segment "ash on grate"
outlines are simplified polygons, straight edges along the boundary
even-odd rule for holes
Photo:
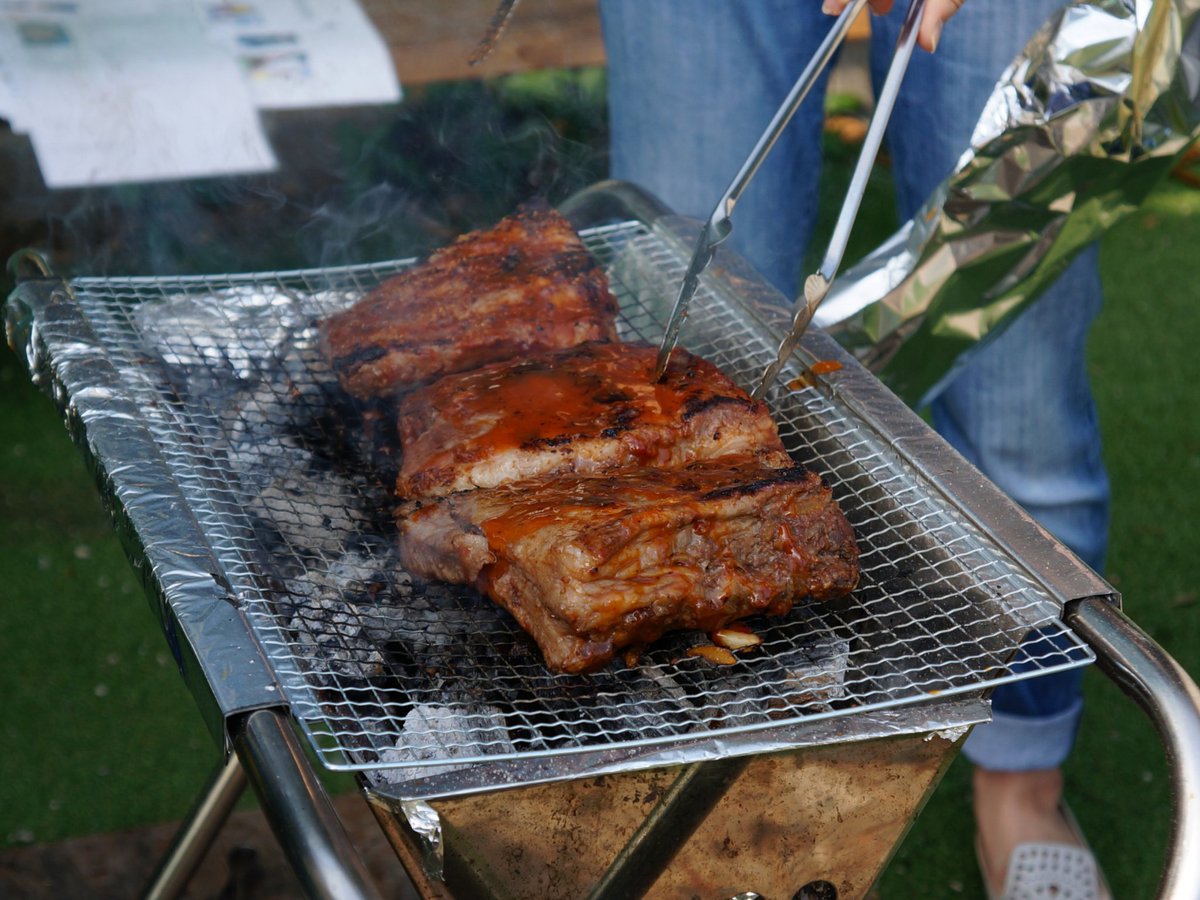
[[[850,649],[849,640],[829,635],[796,634],[795,621],[776,624],[751,619],[767,640],[764,649],[739,656],[733,665],[716,665],[704,659],[686,655],[688,644],[695,645],[695,637],[681,636],[675,645],[668,648],[671,664],[650,667],[643,663],[637,668],[649,672],[670,673],[671,683],[682,697],[702,698],[703,706],[695,712],[708,728],[734,727],[800,714],[828,711],[845,698]]]
[[[441,763],[450,760],[481,756],[511,753],[514,749],[508,738],[503,715],[499,710],[485,706],[472,708],[435,705],[420,705],[411,709],[404,718],[401,736],[395,745],[379,754],[379,762],[396,766],[381,773],[383,780],[395,783],[455,771],[464,765],[444,764],[426,765],[410,769],[413,764],[422,762]]]
[[[310,663],[337,675],[364,678],[376,676],[383,670],[384,658],[380,643],[390,635],[390,623],[400,612],[387,606],[401,601],[412,589],[404,573],[389,570],[380,562],[390,554],[390,547],[381,538],[377,543],[365,542],[361,548],[349,550],[326,567],[315,567],[284,579],[286,602],[294,610],[284,623],[288,631],[295,635],[296,650]]]
[[[381,444],[365,425],[390,419],[348,402],[315,344],[315,311],[330,298],[301,298],[285,290],[261,285],[197,295],[181,295],[140,308],[141,327],[173,395],[196,430],[196,462],[187,476],[205,485],[209,503],[225,515],[225,530],[248,555],[259,584],[243,591],[243,596],[266,598],[276,621],[292,636],[292,650],[312,679],[322,683],[379,677],[387,669],[381,643],[389,639],[402,616],[398,604],[412,599],[411,584],[399,564],[389,540],[391,496],[373,453]]]
[[[788,704],[795,707],[829,711],[847,696],[847,679],[850,657],[850,641],[843,638],[829,637],[790,648],[777,656],[778,661],[786,669],[780,685],[774,692]]]
[[[312,467],[305,466],[297,470],[279,473],[250,498],[245,510],[276,537],[279,552],[312,562],[312,567],[319,569],[330,559],[336,559],[357,536],[368,530],[373,518],[363,507],[360,487],[332,473],[319,472],[323,477],[315,482]]]

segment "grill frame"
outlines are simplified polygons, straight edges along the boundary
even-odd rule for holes
[[[674,762],[866,737],[889,731],[912,733],[979,720],[979,713],[941,699],[972,695],[1030,673],[1008,673],[943,685],[847,710],[831,708],[776,718],[752,715],[729,727],[707,721],[701,734],[674,732],[573,746],[449,756],[437,751],[425,760],[386,761],[368,758],[372,747],[327,742],[322,723],[334,717],[274,646],[290,642],[279,622],[263,621],[247,596],[247,582],[261,578],[251,560],[239,559],[237,526],[230,527],[228,499],[206,504],[208,489],[202,472],[189,482],[190,461],[172,457],[189,449],[162,441],[150,411],[155,391],[163,402],[162,386],[137,384],[145,360],[117,354],[112,333],[135,328],[132,318],[104,323],[101,308],[111,300],[117,313],[138,308],[119,297],[174,294],[275,283],[289,285],[280,303],[298,299],[301,286],[326,291],[331,283],[350,284],[343,302],[408,261],[375,265],[239,276],[75,280],[71,286],[39,277],[23,283],[6,309],[13,345],[25,340],[31,370],[62,404],[70,426],[91,457],[106,497],[115,502],[120,530],[143,567],[177,659],[216,732],[228,714],[285,700],[325,765],[362,771],[379,789],[409,796],[435,796]],[[941,527],[985,545],[1004,563],[1005,577],[1022,579],[1036,599],[1027,610],[1002,608],[1013,630],[1052,620],[1057,634],[1070,643],[1070,653],[1041,672],[1087,664],[1094,657],[1058,620],[1063,603],[1076,598],[1114,593],[995,491],[827,337],[814,331],[803,343],[802,360],[836,359],[843,369],[799,393],[809,405],[833,404],[851,418],[849,436],[878,444],[923,488],[921,500],[954,519]],[[774,296],[734,259],[723,258],[699,298],[683,343],[695,347],[695,327],[704,328],[703,310],[734,308],[745,333],[731,347],[753,339],[768,351],[785,323]],[[599,236],[629,226],[604,224],[615,208],[681,267],[692,239],[688,229],[624,186],[601,185],[569,205],[576,224]],[[665,304],[663,263],[634,256],[607,259],[624,283],[646,278],[653,303]],[[645,307],[645,325],[625,324],[649,339],[659,311]],[[250,360],[228,353],[218,363],[234,370]],[[775,407],[795,401],[777,386],[769,399]],[[203,342],[192,348],[203,366],[208,348]],[[965,643],[979,635],[954,623]],[[190,434],[201,450],[211,434]],[[661,673],[672,663],[649,655]],[[744,385],[759,370],[735,374]],[[787,379],[803,374],[794,361]],[[130,471],[131,451],[138,464],[136,477]],[[168,402],[155,415],[174,414]]]

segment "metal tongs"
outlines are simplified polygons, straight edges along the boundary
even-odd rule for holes
[[[766,368],[752,396],[760,400],[796,347],[821,302],[828,294],[839,267],[901,83],[914,49],[925,0],[913,0],[909,7],[852,176],[851,181],[820,269],[805,280],[803,296],[795,302],[791,330],[779,347],[776,360]],[[701,276],[713,258],[717,247],[732,231],[731,211],[795,112],[843,42],[853,22],[868,0],[852,0],[835,22],[717,204],[699,238],[672,309],[658,355],[655,378],[661,381]]]

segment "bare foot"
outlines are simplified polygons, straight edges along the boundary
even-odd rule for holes
[[[974,809],[985,873],[993,893],[1001,892],[1011,853],[1019,844],[1035,842],[1056,843],[1079,846],[1078,841],[1058,808],[1062,794],[1062,775],[1059,769],[1012,772],[986,770],[976,767],[973,774]]]

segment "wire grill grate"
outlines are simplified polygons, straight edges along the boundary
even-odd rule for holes
[[[323,762],[333,768],[412,770],[414,778],[452,760],[457,765],[646,746],[890,708],[1088,663],[1092,654],[1057,620],[1057,606],[1041,587],[912,470],[881,435],[866,427],[825,386],[786,387],[801,371],[794,362],[769,399],[789,451],[826,477],[855,528],[862,552],[863,583],[849,599],[829,604],[801,604],[784,620],[751,622],[765,643],[731,667],[717,667],[684,653],[698,635],[669,635],[630,669],[617,665],[585,678],[549,674],[533,644],[499,608],[465,588],[413,582],[398,564],[391,537],[387,412],[350,406],[315,346],[315,323],[409,263],[236,276],[76,280],[79,304],[120,373],[210,544],[219,570],[271,664],[285,696]],[[661,333],[662,285],[678,283],[685,262],[670,244],[637,222],[583,231],[584,240],[605,266],[622,305],[622,338],[656,340]],[[744,311],[706,288],[697,296],[684,341],[745,385],[751,383],[775,349]],[[1019,643],[1031,628],[1043,639]]]

